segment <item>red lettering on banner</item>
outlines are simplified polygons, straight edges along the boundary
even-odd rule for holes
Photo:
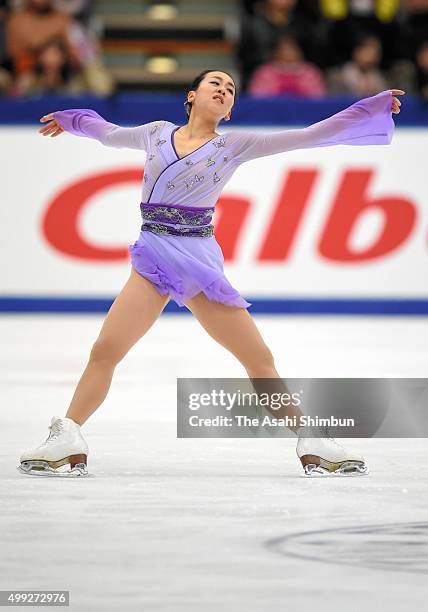
[[[260,261],[283,261],[289,257],[293,245],[296,239],[298,230],[305,210],[308,204],[311,191],[319,171],[314,170],[290,171],[285,179],[279,196],[275,204],[273,214],[265,237],[256,259]]]
[[[320,239],[318,250],[323,257],[330,260],[345,262],[359,262],[378,258],[386,255],[401,245],[410,236],[416,221],[416,207],[407,199],[394,197],[370,198],[366,191],[373,174],[372,170],[357,171],[353,170],[344,173]],[[353,228],[362,214],[371,209],[376,209],[382,212],[384,221],[382,229],[375,242],[363,251],[352,250],[349,244]]]
[[[115,170],[93,175],[69,186],[58,194],[51,203],[48,208],[42,223],[42,229],[46,239],[51,245],[63,253],[77,258],[89,260],[108,260],[112,261],[125,260],[130,257],[127,248],[108,248],[95,246],[87,241],[79,232],[77,220],[90,198],[99,191],[111,186],[116,186],[122,183],[141,183],[142,175],[142,168],[138,167],[125,170]]]
[[[221,247],[225,261],[235,260],[236,256],[236,251],[239,240],[243,230],[245,221],[248,216],[250,208],[250,202],[247,198],[231,196],[221,196],[216,204],[215,217],[215,236]]]
[[[384,256],[398,247],[409,237],[415,225],[417,212],[414,204],[408,199],[390,196],[379,198],[370,198],[366,192],[374,171],[370,170],[350,170],[344,173],[322,232],[318,247],[319,254],[329,260],[343,262],[360,262]],[[49,244],[64,254],[84,260],[125,261],[130,257],[127,247],[115,248],[101,247],[91,243],[79,233],[78,218],[92,197],[102,190],[125,183],[141,184],[143,172],[141,166],[124,170],[114,170],[92,175],[68,186],[56,195],[48,207],[42,223],[42,231]],[[318,174],[316,169],[289,171],[273,208],[273,213],[256,259],[258,261],[283,261],[290,257]],[[225,261],[236,260],[238,244],[243,235],[251,211],[251,202],[248,198],[237,196],[221,196],[216,206],[215,221],[215,236],[221,246]],[[371,209],[382,211],[384,221],[382,229],[373,244],[364,250],[352,249],[349,243],[353,229],[363,214]]]

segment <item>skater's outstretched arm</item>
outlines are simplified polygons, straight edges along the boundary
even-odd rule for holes
[[[259,157],[299,149],[330,146],[339,144],[356,145],[390,144],[395,126],[391,113],[399,113],[401,103],[393,94],[405,94],[402,90],[393,89],[384,91],[374,96],[362,99],[343,110],[326,119],[301,129],[294,129],[268,134],[260,134],[252,132],[238,132],[236,139],[236,157],[240,163]]]
[[[138,149],[146,151],[148,146],[148,137],[150,128],[158,122],[153,122],[134,127],[121,127],[112,123],[108,122],[95,111],[91,109],[70,109],[62,111],[58,111],[46,115],[39,120],[42,122],[50,121],[38,131],[45,136],[50,135],[53,137],[57,136],[66,131],[78,136],[83,136],[95,139],[107,146],[117,148],[129,148]]]

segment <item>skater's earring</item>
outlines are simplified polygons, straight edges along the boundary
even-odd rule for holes
[[[190,116],[190,112],[192,108],[193,100],[187,98],[184,102],[183,104],[185,108],[185,111],[188,116]]]

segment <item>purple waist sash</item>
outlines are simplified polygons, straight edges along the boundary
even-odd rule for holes
[[[168,205],[160,203],[140,203],[140,209],[143,222],[141,229],[143,231],[149,231],[159,234],[190,236],[212,236],[214,227],[210,222],[214,213],[214,207],[201,208],[199,207],[188,207],[181,205]]]

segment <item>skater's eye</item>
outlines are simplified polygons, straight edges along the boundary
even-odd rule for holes
[[[233,91],[231,88],[228,88],[228,91],[233,95],[234,92]],[[210,82],[217,85],[220,83],[217,81],[212,81]]]

